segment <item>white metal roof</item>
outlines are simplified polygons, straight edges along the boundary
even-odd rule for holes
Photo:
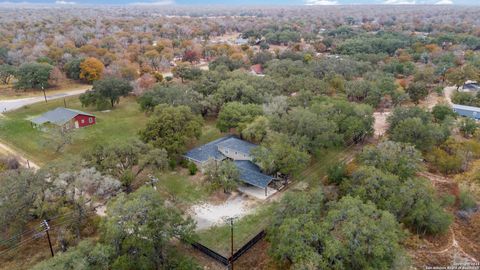
[[[480,108],[478,107],[469,106],[456,104],[453,104],[452,107],[454,109],[466,110],[470,111],[479,112],[480,114]]]

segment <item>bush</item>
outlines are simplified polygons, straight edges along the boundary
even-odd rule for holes
[[[443,207],[449,207],[454,205],[456,199],[454,195],[448,194],[446,194],[440,197],[441,201],[442,208]]]
[[[463,165],[464,161],[461,156],[454,152],[450,152],[450,153],[446,151],[440,147],[435,147],[431,152],[427,154],[426,159],[430,162],[443,174],[447,174],[458,173],[463,170]]]
[[[171,170],[174,170],[175,169],[177,165],[177,161],[174,159],[170,159],[169,162],[169,166]]]
[[[188,167],[190,163],[191,162],[183,158],[181,159],[180,160],[178,164],[184,168],[188,168]]]
[[[452,109],[450,106],[443,104],[438,104],[434,106],[432,110],[432,114],[437,122],[440,122],[444,120],[449,116],[454,117],[456,116],[456,114]]]
[[[340,184],[347,175],[346,165],[342,162],[332,166],[328,169],[328,179],[330,183]]]
[[[459,200],[460,198],[460,208],[466,211],[475,208],[477,204],[473,196],[466,190],[462,190],[460,193]]]
[[[188,164],[188,168],[190,175],[195,175],[197,173],[198,169],[195,163],[191,162]]]
[[[478,127],[475,120],[474,120],[470,118],[463,118],[459,123],[459,129],[463,136],[465,137],[469,137],[473,135],[477,129]]]

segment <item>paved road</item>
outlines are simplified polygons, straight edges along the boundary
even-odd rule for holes
[[[38,96],[36,97],[22,98],[18,99],[6,100],[0,100],[0,113],[5,112],[12,111],[20,108],[24,106],[29,105],[40,102],[44,102],[44,96]],[[52,100],[81,94],[92,87],[87,85],[78,89],[69,91],[62,93],[51,95],[47,95],[47,100]]]

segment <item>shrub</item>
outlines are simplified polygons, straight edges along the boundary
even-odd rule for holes
[[[170,159],[169,162],[169,166],[171,170],[174,170],[177,165],[177,161],[174,159]]]
[[[190,175],[195,175],[198,170],[198,169],[195,163],[191,162],[188,164],[188,168]]]
[[[443,87],[439,86],[438,86],[434,88],[435,93],[439,96],[443,96],[444,94]]]
[[[470,118],[463,118],[459,123],[459,129],[460,131],[464,137],[469,137],[473,135],[477,129],[478,127],[475,120],[474,120]]]
[[[328,169],[328,179],[330,183],[340,184],[345,177],[347,177],[347,173],[346,166],[343,162],[332,166]]]
[[[476,207],[476,202],[473,196],[466,190],[462,190],[460,193],[459,200],[460,198],[460,207],[461,209],[466,211],[472,209]]]
[[[189,168],[188,167],[190,163],[191,162],[187,160],[182,158],[182,160],[181,158],[178,164],[183,167],[185,168]]]
[[[442,208],[443,207],[449,207],[454,205],[456,199],[454,195],[448,194],[446,194],[440,197],[441,201]]]

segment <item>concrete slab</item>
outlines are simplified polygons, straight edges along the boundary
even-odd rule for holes
[[[267,199],[272,196],[278,192],[277,190],[269,187],[267,187],[267,196],[265,196],[265,190],[257,187],[249,186],[241,186],[237,189],[241,192],[249,196],[253,197],[257,199],[263,200]]]
[[[196,230],[202,230],[207,229],[213,226],[219,226],[225,224],[225,217],[235,217],[240,218],[248,214],[253,211],[252,202],[245,196],[235,196],[230,198],[226,201],[221,204],[216,205],[209,203],[205,203],[199,204],[192,206],[189,211],[193,219],[196,221],[197,225]]]

